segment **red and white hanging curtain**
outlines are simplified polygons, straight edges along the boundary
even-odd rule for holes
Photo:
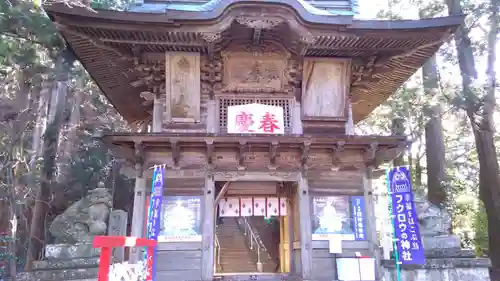
[[[286,198],[276,197],[230,197],[221,199],[219,203],[219,216],[224,217],[256,216],[272,217],[270,216],[284,216],[287,214],[286,205]]]

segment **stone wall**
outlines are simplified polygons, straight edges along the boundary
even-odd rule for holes
[[[471,250],[458,250],[451,248],[450,249],[434,250],[426,251],[426,264],[421,266],[417,265],[401,265],[401,280],[406,281],[436,281],[440,280],[453,281],[490,281],[489,270],[490,265],[490,260],[486,258],[475,258],[475,253]],[[384,270],[383,281],[397,281],[396,265],[394,260],[384,260],[382,263]]]

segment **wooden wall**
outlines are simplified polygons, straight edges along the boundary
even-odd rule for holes
[[[182,243],[160,243],[157,254],[156,276],[157,280],[193,281],[197,280],[201,280],[201,275],[202,261],[201,257],[202,253],[202,249],[201,242],[186,242]]]
[[[202,65],[206,63],[206,58],[197,53],[177,52],[167,52],[165,55],[165,91],[160,100],[162,105],[163,115],[163,121],[162,132],[207,132],[207,120],[210,97],[206,91],[202,91],[201,80]]]
[[[329,241],[312,241],[312,278],[317,281],[326,280],[331,281],[336,274],[336,258],[349,257],[354,257],[358,251],[361,255],[373,256],[369,250],[369,245],[367,241],[342,241],[342,254],[338,254],[334,255],[329,253]],[[358,172],[339,172],[337,177],[326,180],[310,179],[308,180],[311,199],[311,211],[312,209],[312,200],[314,196],[362,195],[362,174]],[[293,255],[292,257],[294,272],[301,273],[301,258],[300,229],[298,209],[298,197],[296,192],[292,195],[293,225]]]
[[[306,58],[294,57],[282,45],[267,42],[260,52],[248,52],[248,46],[232,44],[215,56],[215,60],[209,60],[207,56],[199,53],[179,52],[166,52],[165,57],[165,90],[160,99],[163,121],[162,131],[179,133],[188,132],[218,132],[218,100],[225,97],[250,99],[255,98],[280,100],[268,103],[282,105],[287,115],[286,120],[290,119],[287,133],[301,133],[298,122],[307,124],[307,127],[319,127],[315,122],[321,120],[323,127],[338,123],[343,126],[348,117],[348,96],[351,73],[351,64],[349,59]],[[252,72],[255,61],[265,68],[257,74]],[[252,74],[256,75],[248,82],[246,78]],[[298,77],[303,77],[303,81],[298,80]],[[312,123],[311,118],[317,121]]]
[[[202,242],[175,242],[161,243],[160,241],[157,253],[156,278],[160,280],[192,281],[201,280],[202,258]],[[192,179],[169,179],[165,180],[165,185],[164,196],[202,196],[205,182],[204,179],[190,178]],[[203,222],[204,218],[203,209],[204,198],[200,197],[200,208]],[[149,180],[149,187],[151,183]]]

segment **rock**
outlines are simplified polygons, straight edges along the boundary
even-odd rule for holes
[[[452,222],[451,217],[447,212],[434,205],[427,200],[415,194],[414,200],[415,202],[417,214],[420,224],[420,232],[421,236],[426,237],[430,237],[441,236],[450,234],[451,226]]]
[[[63,213],[55,218],[50,226],[49,230],[51,234],[55,239],[57,244],[91,243],[94,236],[99,235],[106,235],[108,217],[112,206],[112,197],[106,188],[101,187],[90,191],[88,195],[72,205]]]

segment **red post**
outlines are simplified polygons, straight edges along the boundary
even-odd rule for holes
[[[101,248],[100,261],[99,266],[98,277],[98,281],[108,281],[109,270],[112,253],[112,249],[115,247],[148,247],[148,254],[147,265],[148,271],[152,266],[154,249],[158,242],[154,240],[149,240],[144,238],[140,238],[119,236],[95,236],[93,242],[93,248]]]
[[[153,266],[154,252],[155,248],[153,247],[148,247],[147,251],[147,255],[146,270],[147,270],[146,281],[151,281],[153,276]]]
[[[108,281],[109,270],[112,250],[112,248],[108,247],[103,247],[101,251],[100,258],[99,268],[98,273],[98,281]]]

